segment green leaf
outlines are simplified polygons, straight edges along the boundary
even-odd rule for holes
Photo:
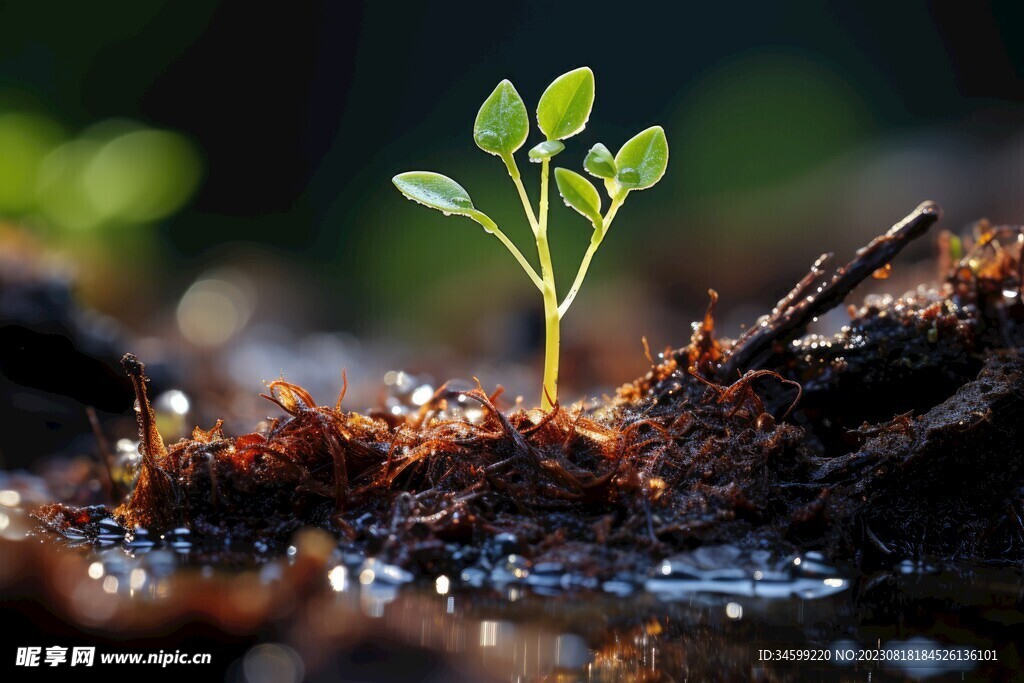
[[[500,82],[483,104],[478,112],[474,126],[474,140],[481,149],[488,153],[504,157],[512,154],[524,144],[528,136],[529,118],[524,102],[510,81],[506,79]]]
[[[532,163],[538,163],[545,159],[549,159],[556,155],[565,149],[564,143],[555,140],[553,141],[544,141],[529,150],[528,155]]]
[[[600,230],[603,222],[601,211],[601,199],[598,191],[591,182],[581,175],[564,168],[555,168],[554,175],[558,189],[566,204],[590,220],[596,229]]]
[[[654,126],[643,131],[625,143],[614,158],[617,169],[616,180],[624,188],[631,190],[640,190],[650,188],[659,181],[664,174],[668,164],[668,144],[663,128],[659,126]]]
[[[571,137],[583,129],[589,118],[594,100],[595,85],[593,73],[589,67],[581,67],[560,76],[545,90],[540,99],[537,110],[537,118],[539,127],[549,140],[559,140]]]
[[[614,157],[605,145],[598,143],[591,148],[583,162],[585,170],[593,176],[607,179],[616,177],[616,169]]]
[[[472,200],[464,188],[452,179],[434,172],[417,171],[399,174],[393,178],[393,183],[405,197],[428,207],[441,211],[447,215],[453,214],[472,217],[475,210]]]

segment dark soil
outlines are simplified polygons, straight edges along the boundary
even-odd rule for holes
[[[122,362],[139,398],[143,464],[135,491],[111,510],[50,505],[38,514],[50,529],[96,535],[98,520],[109,515],[127,529],[167,530],[184,525],[211,541],[282,543],[300,526],[318,525],[352,546],[412,570],[427,573],[458,570],[490,552],[516,552],[536,561],[557,561],[585,574],[605,577],[649,567],[654,560],[682,549],[718,543],[783,552],[816,549],[865,566],[912,555],[1018,563],[1024,562],[1024,433],[1024,364],[1017,352],[1021,337],[1021,230],[982,225],[967,255],[951,260],[947,280],[900,298],[885,298],[851,310],[851,320],[835,337],[803,336],[812,320],[844,302],[852,290],[938,220],[939,208],[927,202],[828,276],[825,256],[778,306],[737,340],[716,339],[712,305],[688,346],[661,355],[647,375],[621,388],[613,401],[594,410],[501,413],[482,389],[452,393],[443,387],[418,415],[396,419],[345,412],[340,405],[320,406],[300,387],[276,380],[266,395],[289,416],[262,432],[227,438],[219,424],[167,447],[155,427],[142,363],[129,354]],[[481,408],[481,420],[470,423],[450,410],[460,400]]]

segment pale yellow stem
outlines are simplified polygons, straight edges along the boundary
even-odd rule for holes
[[[557,389],[560,346],[560,337],[557,293],[547,235],[549,176],[550,159],[543,159],[541,170],[541,192],[539,208],[539,217],[536,236],[543,284],[542,290],[544,306],[546,340],[541,405],[543,410],[550,410],[557,401]]]

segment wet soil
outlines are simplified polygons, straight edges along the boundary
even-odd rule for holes
[[[766,551],[777,557],[808,549],[866,568],[903,556],[1024,563],[1024,452],[1020,427],[1024,404],[1024,362],[1020,357],[1022,231],[980,224],[966,254],[946,254],[946,278],[899,297],[874,298],[850,309],[851,321],[834,336],[805,335],[810,322],[845,302],[856,285],[888,264],[906,244],[924,234],[939,219],[939,207],[927,202],[831,274],[826,254],[778,305],[735,341],[717,336],[712,304],[688,345],[652,359],[652,369],[603,405],[505,414],[482,388],[459,392],[443,386],[421,410],[405,417],[344,411],[344,390],[334,405],[320,405],[302,388],[281,380],[270,383],[267,395],[287,416],[247,435],[228,437],[220,423],[173,445],[162,442],[148,398],[144,365],[129,353],[122,363],[138,397],[142,463],[134,492],[110,505],[79,509],[55,503],[37,511],[48,530],[96,540],[108,517],[130,537],[139,529],[158,534],[182,527],[216,544],[256,544],[281,549],[300,526],[320,527],[346,547],[421,576],[462,572],[490,553],[514,553],[535,564],[558,563],[576,574],[604,580],[645,570],[671,554],[717,544]]]

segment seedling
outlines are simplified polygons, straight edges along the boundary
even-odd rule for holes
[[[614,156],[604,144],[596,144],[585,157],[583,167],[587,174],[602,179],[611,204],[603,214],[599,190],[584,176],[564,168],[555,168],[555,181],[565,203],[591,222],[593,229],[591,240],[569,291],[559,304],[548,239],[549,172],[551,159],[565,149],[563,141],[584,130],[594,102],[595,84],[592,69],[584,66],[559,76],[542,94],[536,111],[538,127],[546,139],[528,151],[530,161],[540,163],[540,198],[537,212],[527,194],[514,154],[525,144],[529,131],[529,118],[524,102],[510,81],[502,80],[480,108],[474,127],[474,140],[479,148],[502,159],[518,193],[537,246],[540,274],[489,216],[476,209],[466,189],[445,175],[423,171],[405,172],[392,178],[397,188],[409,199],[447,214],[470,218],[503,243],[541,293],[544,305],[546,340],[541,405],[547,411],[556,403],[560,338],[560,322],[576,298],[594,255],[630,192],[650,188],[664,176],[668,159],[668,147],[664,130],[656,125],[632,137]]]

